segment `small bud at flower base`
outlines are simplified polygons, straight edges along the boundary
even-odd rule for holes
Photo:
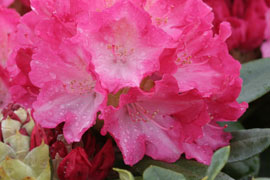
[[[87,154],[86,153],[84,149],[80,147],[76,147],[78,148],[72,150],[61,162],[57,170],[58,176],[60,180],[69,180],[80,179],[84,180],[88,179],[89,175],[89,170],[91,167],[92,166],[88,160]]]
[[[56,154],[57,154],[62,158],[64,158],[67,154],[67,150],[64,143],[61,141],[57,141],[51,145],[50,148],[50,154],[52,159],[55,159]]]
[[[91,163],[92,163],[92,167],[90,170],[90,174],[91,180],[103,180],[107,176],[113,165],[115,159],[114,148],[113,150],[112,140],[110,139],[108,139],[104,146],[102,148],[96,155]]]

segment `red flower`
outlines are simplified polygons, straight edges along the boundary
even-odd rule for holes
[[[88,160],[88,157],[84,149],[80,147],[78,147],[74,149],[61,161],[57,170],[58,176],[60,180],[76,180],[74,179],[86,180],[89,176],[89,170],[91,167],[92,166]]]
[[[57,141],[51,145],[50,148],[50,154],[52,159],[55,159],[56,154],[58,153],[60,157],[64,158],[68,153],[64,143],[61,141]]]
[[[89,178],[93,180],[101,180],[106,178],[113,165],[115,157],[114,155],[114,151],[111,139],[108,139],[107,141],[101,150],[96,154],[94,158],[91,162],[92,163],[92,167],[90,169],[90,176]]]

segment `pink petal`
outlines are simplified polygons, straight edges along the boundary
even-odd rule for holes
[[[168,39],[167,35],[165,33],[151,25],[151,20],[149,15],[140,9],[137,8],[127,1],[122,1],[100,13],[92,13],[86,24],[81,24],[80,29],[82,41],[85,41],[85,46],[92,55],[92,61],[104,87],[110,91],[116,91],[125,86],[139,86],[141,80],[147,75],[159,69],[158,59]]]
[[[6,63],[16,43],[14,34],[15,34],[17,23],[18,25],[20,17],[19,15],[16,11],[12,9],[8,9],[4,7],[0,6],[0,51],[0,67],[1,65],[4,69],[6,67]]]
[[[4,72],[4,71],[1,67],[0,65],[0,109],[1,109],[11,102],[11,98],[8,90],[7,77]]]
[[[55,127],[62,122],[65,122],[64,129],[64,136],[68,142],[79,141],[83,133],[90,127],[95,124],[96,114],[99,109],[99,105],[103,102],[104,97],[100,94],[93,91],[88,93],[82,94],[71,93],[66,91],[63,84],[59,81],[52,81],[47,83],[41,90],[36,102],[32,105],[35,110],[34,115],[35,120],[42,126],[47,128],[51,128]]]
[[[184,143],[183,146],[185,153],[187,159],[195,158],[196,160],[200,162],[208,165],[211,163],[211,159],[214,151],[219,148],[228,145],[231,138],[231,135],[228,133],[226,133],[222,130],[225,128],[219,127],[217,126],[219,125],[214,125],[208,124],[204,126],[203,131],[203,135],[202,137],[197,139],[194,143]]]
[[[146,0],[144,8],[151,16],[153,24],[162,29],[176,40],[178,40],[179,36],[182,35],[184,28],[182,27],[187,27],[196,25],[199,21],[206,20],[209,26],[212,27],[211,23],[213,16],[209,7],[201,1],[193,0],[171,0],[167,1],[159,0]]]
[[[264,58],[270,58],[270,40],[269,40],[265,42],[264,42],[261,47],[262,55]]]
[[[30,77],[33,84],[41,88],[37,101],[32,105],[35,111],[34,116],[41,125],[45,127],[54,127],[61,122],[65,122],[64,131],[64,135],[68,142],[79,141],[84,132],[95,123],[96,114],[99,109],[100,104],[104,101],[104,95],[96,91],[98,82],[91,70],[89,61],[91,56],[84,51],[78,44],[67,41],[63,41],[59,49],[55,50],[51,49],[48,44],[44,43],[39,45],[35,53],[31,62],[31,68]]]
[[[179,158],[183,151],[181,143],[185,141],[192,141],[203,134],[200,128],[210,120],[206,110],[206,106],[198,93],[194,91],[192,91],[179,95],[177,84],[174,78],[170,76],[165,76],[162,80],[156,82],[155,92],[151,93],[143,93],[139,90],[135,88],[131,88],[127,94],[123,94],[120,99],[120,107],[116,109],[112,107],[108,107],[103,111],[103,115],[105,124],[102,133],[104,134],[108,131],[115,139],[122,153],[126,164],[132,165],[138,162],[145,154],[155,159],[170,162],[174,162]],[[189,128],[195,131],[195,132],[188,131]],[[189,115],[193,113],[193,117]]]
[[[12,4],[14,0],[0,0],[0,5],[6,7],[7,7]]]

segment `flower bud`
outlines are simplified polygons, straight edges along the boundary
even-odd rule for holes
[[[89,175],[89,170],[91,167],[92,166],[88,160],[87,154],[86,153],[84,149],[80,147],[76,147],[78,148],[72,150],[61,162],[57,170],[58,176],[60,180],[69,180],[80,179],[84,180],[88,179]]]

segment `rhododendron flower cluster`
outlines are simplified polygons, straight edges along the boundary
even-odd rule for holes
[[[1,76],[0,97],[4,96],[2,104],[13,101],[33,109],[33,116],[36,122],[43,128],[54,128],[63,122],[63,134],[67,143],[79,142],[86,131],[97,123],[104,123],[100,133],[104,135],[108,134],[112,136],[122,153],[124,162],[129,165],[133,165],[142,159],[145,154],[155,159],[170,162],[177,161],[183,153],[189,159],[194,158],[198,161],[206,164],[210,163],[212,155],[215,150],[228,144],[231,138],[230,134],[223,131],[224,127],[218,126],[217,121],[236,121],[244,112],[247,107],[246,103],[239,104],[236,99],[241,91],[240,64],[229,55],[226,41],[231,33],[230,24],[222,21],[217,32],[212,31],[214,15],[209,6],[200,0],[111,0],[107,1],[93,0],[31,0],[31,11],[21,17],[11,10],[1,7],[0,16],[0,25],[6,29],[0,31],[0,43],[3,47],[0,52],[1,67],[4,72]],[[75,148],[66,156],[67,152],[62,147],[62,143],[57,141],[53,143],[48,143],[66,157],[59,166],[71,170],[78,161],[81,168],[94,167],[87,159],[87,155],[81,147]],[[72,178],[77,172],[70,171],[70,175],[60,173],[63,178]],[[98,154],[93,158],[93,162],[99,163]],[[112,146],[109,140],[103,147]],[[45,136],[43,132],[37,131]],[[36,139],[38,145],[40,140]]]

